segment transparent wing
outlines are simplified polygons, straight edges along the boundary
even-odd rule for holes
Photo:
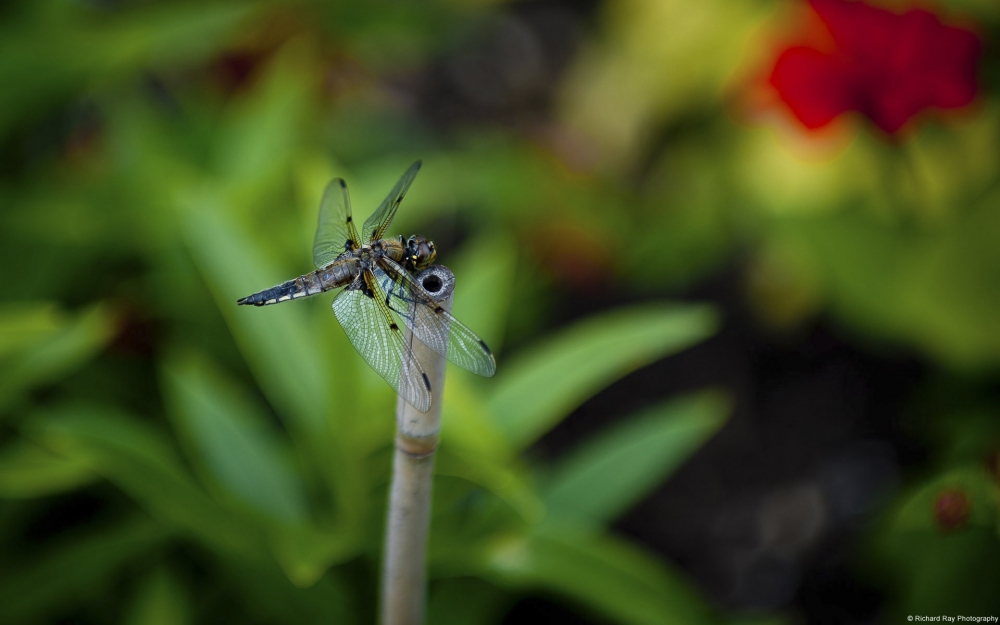
[[[362,232],[363,241],[368,244],[379,240],[383,237],[395,214],[399,205],[421,167],[422,161],[418,160],[410,166],[375,212],[365,221]]]
[[[383,295],[385,304],[402,319],[404,323],[420,341],[458,366],[473,373],[487,377],[494,376],[496,368],[495,359],[487,345],[476,334],[436,303],[432,297],[399,265],[384,256],[374,271],[375,278]]]
[[[356,282],[345,289],[334,299],[332,307],[337,318],[354,347],[369,365],[406,401],[421,412],[428,412],[431,402],[431,391],[430,382],[409,346],[405,343],[403,334],[385,304],[385,295],[367,271]]]
[[[325,189],[320,207],[317,231],[315,235],[313,248],[314,262],[318,269],[332,263],[342,252],[355,249],[361,244],[353,221],[349,195],[345,181],[339,177],[329,182]]]

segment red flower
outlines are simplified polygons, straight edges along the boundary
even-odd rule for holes
[[[800,46],[787,49],[778,58],[769,81],[798,119],[810,129],[824,126],[842,113],[851,110],[861,112],[887,133],[895,133],[912,117],[926,108],[957,108],[971,103],[977,93],[976,68],[981,46],[978,37],[970,31],[942,24],[937,16],[924,10],[912,10],[900,15],[864,3],[844,0],[810,0],[810,4],[828,30],[833,42],[832,51]]]

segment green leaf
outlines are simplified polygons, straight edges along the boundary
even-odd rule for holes
[[[860,211],[842,211],[814,218],[787,219],[777,224],[776,234],[781,238],[807,250],[823,281],[832,310],[849,324],[877,336],[916,346],[951,367],[970,371],[1000,362],[1000,333],[996,332],[996,320],[1000,314],[1000,254],[994,244],[1000,232],[999,192],[988,193],[978,205],[967,206],[933,227],[900,227]]]
[[[38,332],[39,340],[8,356],[0,366],[0,409],[4,408],[25,391],[57,380],[92,357],[110,341],[115,332],[115,317],[105,306],[97,305],[85,311],[71,321],[65,322],[59,330]],[[4,334],[16,333],[18,328],[45,325],[51,323],[39,317],[47,317],[51,314],[43,308],[35,312],[29,320],[23,315],[8,316]],[[18,342],[16,338],[8,337],[4,341],[9,348]]]
[[[320,68],[313,66],[314,58],[300,41],[294,40],[278,50],[263,68],[255,89],[244,98],[236,101],[225,117],[220,138],[215,144],[219,150],[218,165],[224,176],[242,184],[274,186],[274,179],[286,171],[299,146],[304,143],[300,134],[309,131],[304,122],[315,117],[307,112],[316,98],[312,91],[316,86]]]
[[[368,488],[362,468],[368,450],[357,442],[359,423],[370,419],[370,415],[360,409],[356,369],[358,357],[327,306],[316,298],[261,308],[236,306],[236,299],[292,277],[269,260],[267,241],[250,235],[228,214],[225,201],[210,194],[192,196],[182,203],[181,216],[188,245],[258,383],[275,408],[300,453],[312,463],[331,486],[339,512],[358,524],[363,524]],[[380,380],[380,390],[391,393]]]
[[[499,584],[521,589],[529,587],[546,589],[558,593],[577,604],[617,622],[633,625],[698,625],[718,622],[717,618],[703,600],[692,591],[688,583],[653,557],[625,541],[609,535],[596,535],[568,525],[552,524],[545,530],[501,542],[488,554],[486,575]]]
[[[179,460],[164,434],[137,420],[107,409],[88,407],[65,407],[32,416],[24,426],[25,432],[31,439],[74,462],[81,462],[116,485],[157,518],[200,539],[205,543],[226,553],[255,557],[266,557],[262,531],[250,517],[238,515],[214,502],[196,485]]]
[[[250,6],[229,5],[187,6],[182,4],[157,6],[109,15],[91,15],[86,20],[72,15],[59,20],[7,22],[0,36],[0,77],[6,83],[19,85],[19,89],[6,89],[0,92],[0,136],[4,135],[20,120],[34,116],[88,86],[121,78],[126,75],[149,70],[159,64],[189,62],[204,58],[228,43],[228,36],[254,8]]]
[[[203,357],[193,352],[170,354],[163,367],[163,377],[170,415],[177,429],[184,433],[191,444],[193,456],[217,484],[269,517],[294,522],[304,520],[307,512],[304,484],[292,468],[289,449],[281,443],[282,435],[267,424],[259,409],[229,380]]]
[[[477,238],[466,245],[463,251],[451,266],[456,276],[456,285],[453,312],[455,316],[483,338],[495,353],[499,352],[502,345],[504,328],[513,290],[517,257],[516,242],[508,236],[498,233],[492,233]]]
[[[132,603],[127,621],[128,625],[184,625],[191,622],[191,607],[189,599],[178,581],[165,567],[158,567],[143,580]]]
[[[162,526],[144,517],[124,524],[110,526],[102,532],[64,543],[45,555],[33,555],[31,560],[12,567],[13,572],[0,580],[0,603],[4,623],[44,622],[39,617],[70,604],[83,602],[113,584],[112,578],[125,563],[148,556],[149,552],[163,543],[167,535]]]
[[[458,477],[479,485],[502,499],[528,521],[534,522],[544,517],[544,508],[530,479],[530,475],[524,463],[520,461],[509,443],[491,420],[486,417],[481,397],[471,389],[464,378],[448,380],[445,386],[442,413],[441,447],[435,466],[435,474]]]
[[[48,302],[18,302],[0,304],[0,358],[5,358],[10,355],[24,350],[37,343],[50,337],[66,325],[65,315],[61,314],[56,304]]]
[[[325,421],[324,403],[331,381],[336,385],[336,376],[329,375],[328,364],[308,332],[310,325],[305,309],[293,303],[257,309],[236,306],[238,298],[291,278],[267,261],[267,255],[255,252],[267,246],[257,242],[225,215],[223,202],[203,197],[183,212],[186,240],[216,299],[218,305],[263,389],[282,415],[290,429],[308,432],[321,429]]]
[[[489,404],[498,426],[517,447],[524,447],[530,444],[582,402],[602,388],[632,371],[690,346],[711,335],[717,326],[717,319],[713,309],[706,306],[659,304],[622,309],[583,321],[527,353],[507,362],[498,375]]]
[[[0,453],[0,497],[19,498],[42,497],[75,489],[98,478],[89,468],[85,462],[64,457],[22,439],[18,439],[7,445]]]
[[[941,532],[941,525],[935,517],[935,503],[940,495],[948,491],[958,491],[964,494],[970,503],[967,525],[992,528],[997,527],[998,517],[997,509],[1000,504],[1000,491],[987,472],[978,467],[966,467],[952,470],[936,477],[913,490],[903,501],[894,515],[893,527],[895,531],[912,531]]]
[[[477,457],[471,454],[469,449],[452,446],[440,452],[436,461],[435,474],[441,476],[457,477],[476,485],[497,496],[513,509],[524,521],[535,522],[543,518],[545,509],[532,486],[529,473],[521,463],[514,461],[507,465],[503,465],[494,458]]]
[[[988,472],[974,465],[954,469],[936,476],[903,495],[871,540],[875,563],[889,579],[894,589],[894,615],[902,619],[906,614],[995,613],[1000,604],[994,590],[1000,582],[1000,542],[997,535],[997,507],[1000,502],[1000,492]],[[952,502],[939,509],[939,498],[947,492]],[[962,495],[969,506],[963,515],[961,500]]]
[[[704,392],[655,406],[594,436],[586,443],[557,464],[543,494],[544,500],[553,514],[585,522],[608,523],[627,510],[677,468],[722,426],[730,410],[730,402],[719,392]]]

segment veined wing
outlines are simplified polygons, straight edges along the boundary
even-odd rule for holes
[[[337,318],[354,347],[370,366],[406,401],[421,412],[427,412],[431,404],[431,391],[430,382],[409,346],[405,342],[403,333],[385,304],[386,295],[368,272],[364,272],[353,285],[347,287],[334,299],[332,307]]]
[[[374,275],[388,308],[399,315],[417,338],[431,349],[465,370],[487,377],[494,376],[496,368],[495,360],[487,345],[472,331],[439,305],[434,300],[402,267],[390,259],[383,256],[379,261],[381,265],[374,268]]]
[[[418,160],[410,166],[375,212],[365,221],[362,232],[363,242],[369,244],[382,239],[396,212],[403,198],[421,167],[422,161]]]
[[[361,245],[352,217],[350,200],[345,180],[336,177],[328,183],[324,192],[320,207],[317,231],[315,235],[313,248],[314,262],[317,268],[322,268],[334,261],[342,252],[355,249]]]

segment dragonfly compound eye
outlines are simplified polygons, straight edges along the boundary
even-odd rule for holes
[[[414,268],[419,270],[424,268],[433,263],[436,257],[436,253],[432,243],[423,237],[418,235],[413,235],[407,242],[407,254],[409,262]]]

